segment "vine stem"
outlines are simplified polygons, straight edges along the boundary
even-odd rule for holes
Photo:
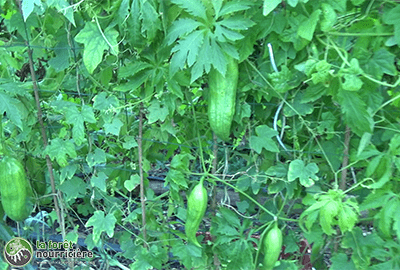
[[[339,185],[339,187],[341,190],[345,190],[346,188],[347,169],[349,158],[348,154],[349,152],[350,139],[351,131],[349,126],[347,124],[346,126],[344,142],[343,160],[342,164],[342,168],[344,168],[341,172],[341,181]]]

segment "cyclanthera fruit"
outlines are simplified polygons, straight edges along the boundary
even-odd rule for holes
[[[262,270],[272,270],[280,255],[282,249],[283,239],[282,231],[278,228],[277,223],[275,223],[272,228],[268,231],[263,240],[262,246],[262,250],[264,254],[263,266]]]
[[[207,191],[203,185],[204,178],[202,178],[198,184],[193,188],[192,192],[188,195],[187,200],[187,215],[185,225],[185,232],[189,242],[194,244],[199,247],[202,247],[197,240],[196,235],[197,231],[205,213],[207,206],[208,199],[207,198]]]
[[[224,141],[228,141],[232,122],[234,114],[235,114],[237,86],[239,73],[237,60],[229,56],[226,56],[228,62],[225,76],[220,73],[219,71],[214,68],[211,69],[209,75],[209,91],[208,114],[211,128],[218,137]]]
[[[6,156],[1,160],[0,165],[0,189],[1,201],[4,211],[12,220],[17,221],[23,221],[28,217],[32,210],[31,199],[33,194],[32,189],[29,182],[26,177],[24,168],[20,162],[15,158]]]

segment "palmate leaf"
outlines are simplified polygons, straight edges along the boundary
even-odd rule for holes
[[[113,213],[110,213],[105,216],[104,212],[99,210],[94,212],[93,216],[89,219],[85,225],[86,227],[90,227],[93,226],[93,241],[97,244],[100,239],[100,235],[101,237],[102,232],[106,232],[109,237],[113,237],[114,233],[114,230],[116,222],[117,221]]]
[[[279,152],[279,150],[276,143],[272,140],[272,137],[274,137],[278,134],[275,130],[271,128],[266,125],[263,125],[256,128],[256,132],[257,136],[251,136],[249,141],[250,143],[250,148],[257,152],[259,154],[260,154],[263,148],[268,151],[273,152]]]
[[[171,59],[170,68],[170,76],[173,76],[178,70],[183,68],[187,60],[190,68],[198,57],[199,49],[202,45],[204,40],[204,31],[200,30],[191,33],[185,38],[179,41],[177,45],[172,49],[172,53],[174,53]]]

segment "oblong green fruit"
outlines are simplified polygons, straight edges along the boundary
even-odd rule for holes
[[[282,249],[283,239],[282,231],[278,228],[277,224],[276,222],[272,229],[269,230],[266,235],[263,241],[262,246],[262,250],[264,254],[263,266],[262,270],[271,270],[273,269],[275,264],[279,257]]]
[[[33,193],[29,182],[26,177],[24,169],[22,165],[17,159],[10,157],[4,157],[0,163],[0,189],[1,201],[4,211],[12,220],[17,221],[23,221],[28,217],[32,210],[30,198],[32,197]]]
[[[26,161],[26,166],[28,175],[32,186],[36,193],[41,196],[45,194],[47,186],[46,182],[45,171],[45,160],[43,159],[38,159],[35,157],[31,156],[27,156]]]
[[[187,214],[185,226],[185,232],[189,242],[194,244],[199,247],[201,247],[200,243],[197,240],[196,235],[197,231],[205,213],[207,206],[208,199],[207,196],[207,191],[203,185],[203,179],[201,179],[199,183],[193,188],[192,192],[188,195],[187,200]]]
[[[235,114],[236,100],[236,95],[239,72],[238,71],[238,65],[237,60],[227,55],[228,64],[226,73],[224,77],[218,70],[213,68],[209,74],[209,91],[208,114],[211,128],[219,138],[225,141],[229,141],[230,130],[234,114]]]

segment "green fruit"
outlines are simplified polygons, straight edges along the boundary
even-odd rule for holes
[[[45,171],[45,167],[46,161],[43,159],[38,159],[35,157],[31,156],[27,156],[26,163],[27,172],[33,188],[39,196],[43,196],[45,194],[47,186],[46,183]]]
[[[262,245],[264,256],[263,264],[263,268],[261,269],[267,270],[271,270],[273,269],[275,264],[279,257],[282,249],[283,239],[282,231],[278,228],[277,223],[275,223],[274,227],[268,231],[263,241]]]
[[[194,244],[199,247],[202,247],[197,240],[196,235],[197,231],[205,213],[207,206],[207,190],[204,188],[203,183],[204,179],[202,178],[198,184],[194,188],[190,194],[187,198],[187,214],[185,226],[185,232],[189,242]]]
[[[229,56],[227,57],[228,63],[226,73],[224,77],[220,72],[213,68],[209,74],[209,99],[208,114],[211,128],[220,139],[227,141],[229,140],[230,130],[235,111],[236,101],[236,93],[239,73],[238,70],[238,62],[233,58]]]
[[[0,164],[0,189],[1,201],[4,211],[12,220],[17,221],[22,221],[26,219],[29,215],[32,209],[30,202],[30,198],[31,198],[33,194],[32,189],[29,182],[26,177],[24,169],[21,163],[17,159],[10,157],[4,157]]]

